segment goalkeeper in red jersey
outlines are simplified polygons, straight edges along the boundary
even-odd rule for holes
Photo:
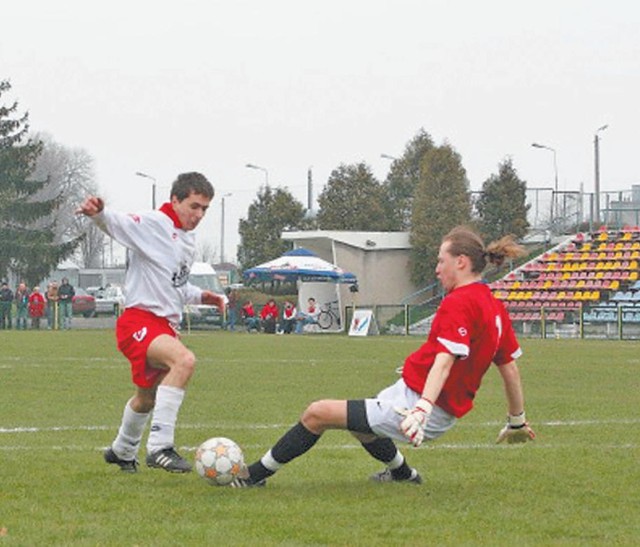
[[[325,431],[333,429],[349,430],[371,456],[385,464],[386,468],[370,478],[378,482],[406,482],[419,484],[423,481],[417,470],[409,466],[393,441],[405,441],[417,447],[424,441],[438,438],[454,426],[457,420],[472,409],[473,401],[482,379],[492,363],[496,364],[504,384],[508,414],[507,422],[498,435],[497,442],[507,441],[512,443],[530,441],[535,437],[525,418],[524,400],[519,371],[515,361],[521,354],[509,317],[502,303],[493,296],[487,284],[482,281],[482,272],[488,264],[499,265],[506,259],[523,255],[523,249],[508,236],[485,247],[480,237],[470,229],[458,226],[444,237],[439,250],[436,274],[446,293],[435,315],[427,341],[406,359],[402,372],[402,378],[373,398],[356,400],[322,400],[311,403],[303,413],[299,421],[259,460],[249,466],[231,485],[237,487],[263,486],[268,478],[290,461],[311,449]]]

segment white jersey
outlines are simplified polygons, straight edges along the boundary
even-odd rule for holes
[[[127,248],[127,261],[125,283],[125,307],[142,309],[164,318],[175,325],[179,324],[185,304],[201,304],[202,289],[188,283],[189,272],[195,258],[195,234],[182,229],[170,215],[173,211],[167,203],[159,210],[136,214],[129,214],[106,210],[92,217],[98,227],[118,242]]]

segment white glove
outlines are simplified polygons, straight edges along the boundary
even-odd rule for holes
[[[506,439],[509,444],[522,443],[535,438],[535,434],[526,421],[525,411],[518,415],[508,415],[507,423],[499,433],[496,443],[500,443]]]
[[[396,409],[397,413],[404,417],[400,425],[400,428],[403,434],[414,447],[420,446],[424,439],[424,429],[433,408],[433,404],[423,396],[416,404],[412,410],[404,409]]]

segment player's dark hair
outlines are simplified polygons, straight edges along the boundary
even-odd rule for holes
[[[178,175],[172,186],[170,195],[171,197],[175,196],[181,202],[193,193],[202,195],[210,199],[213,199],[215,192],[211,183],[201,174],[197,172],[189,172]]]
[[[479,274],[483,272],[489,262],[497,267],[501,266],[506,258],[516,258],[525,254],[524,248],[515,242],[513,236],[509,235],[505,236],[500,239],[485,246],[481,238],[476,232],[469,228],[464,226],[460,226],[453,229],[443,238],[443,242],[449,242],[448,252],[453,256],[465,255],[470,259],[472,266],[472,271]]]

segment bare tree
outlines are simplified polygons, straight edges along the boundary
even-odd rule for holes
[[[203,241],[198,244],[197,248],[196,253],[197,260],[202,262],[213,263],[217,258],[217,250],[216,246],[209,241]]]
[[[83,148],[69,148],[55,142],[49,134],[38,134],[35,138],[43,143],[43,150],[36,163],[35,178],[47,178],[47,182],[38,197],[48,199],[57,198],[62,205],[55,211],[56,241],[67,241],[84,234],[85,237],[78,249],[75,257],[80,266],[89,267],[100,267],[105,239],[104,234],[83,217],[76,216],[74,212],[76,207],[87,194],[95,194],[97,190],[95,178],[93,157]]]

